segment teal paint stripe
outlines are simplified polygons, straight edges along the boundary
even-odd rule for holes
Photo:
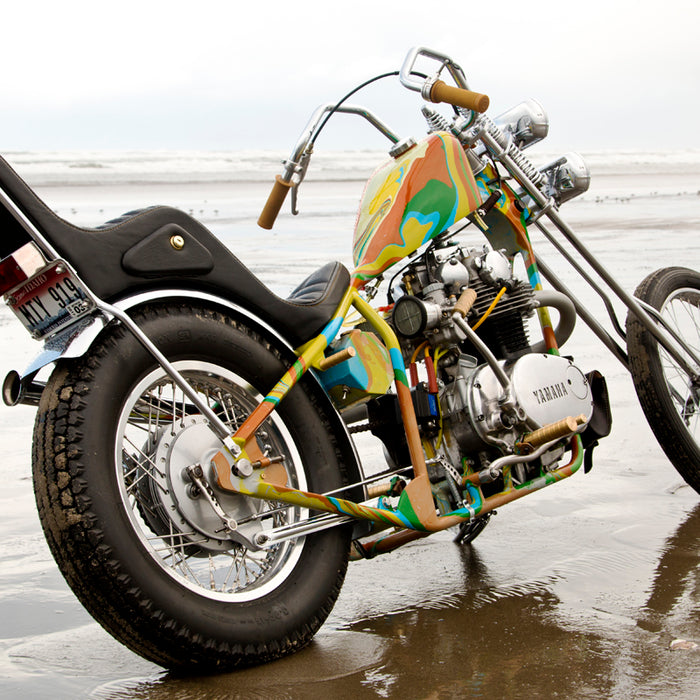
[[[380,517],[383,522],[394,525],[396,524],[393,519],[387,517],[383,517],[383,512],[390,513],[401,521],[407,529],[416,529],[404,515],[398,511],[381,508],[373,508],[369,506],[364,506]],[[335,498],[328,497],[329,502],[335,507],[338,512],[357,518],[358,518],[358,514],[349,510],[344,508],[342,502]]]
[[[403,384],[408,385],[405,368],[402,355],[399,349],[395,348],[390,348],[389,350],[392,366],[394,373],[394,377]]]
[[[325,337],[327,344],[331,343],[338,333],[344,321],[344,317],[339,317],[330,321],[326,326],[319,334]]]

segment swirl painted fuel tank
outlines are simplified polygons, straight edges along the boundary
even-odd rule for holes
[[[483,202],[462,145],[456,138],[445,132],[437,132],[430,135],[401,155],[380,167],[369,180],[361,201],[355,228],[353,251],[354,270],[352,283],[359,288],[473,211]]]

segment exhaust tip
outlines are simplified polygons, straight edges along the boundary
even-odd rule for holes
[[[15,406],[20,402],[21,396],[21,378],[18,372],[12,369],[6,376],[3,382],[2,389],[2,394],[3,402],[8,406]]]

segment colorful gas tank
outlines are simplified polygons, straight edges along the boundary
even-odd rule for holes
[[[446,132],[437,132],[429,136],[400,156],[380,167],[369,180],[362,198],[355,229],[353,252],[354,265],[353,284],[359,288],[473,211],[482,203],[481,195],[462,147],[458,140]]]

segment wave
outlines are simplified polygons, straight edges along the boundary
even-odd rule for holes
[[[33,186],[202,182],[269,182],[283,169],[282,163],[287,154],[279,151],[255,150],[225,151],[18,151],[5,153],[6,160]],[[611,175],[635,172],[677,172],[681,170],[700,170],[700,148],[680,151],[594,151],[582,152],[593,174]],[[306,180],[351,181],[365,181],[374,169],[388,158],[386,152],[372,150],[356,151],[320,151],[314,154]],[[527,153],[537,165],[544,165],[562,154],[533,149]]]
[[[9,152],[4,154],[7,161],[33,186],[52,185],[72,185],[201,182],[270,182],[283,168],[284,152],[247,150],[242,151],[98,151],[30,152]],[[378,164],[388,157],[380,151],[343,151],[339,152],[320,152],[315,155],[307,176],[307,180],[365,180]]]

